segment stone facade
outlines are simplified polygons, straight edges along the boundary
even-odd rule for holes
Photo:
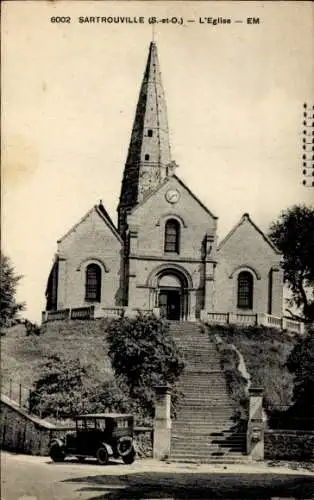
[[[214,307],[215,311],[238,313],[243,313],[246,309],[240,309],[237,303],[238,279],[240,272],[247,271],[253,276],[253,305],[252,310],[256,313],[265,313],[282,316],[283,284],[283,278],[280,266],[281,255],[261,231],[253,223],[248,214],[244,214],[239,222],[219,245],[217,253],[218,264],[215,275],[215,286]]]
[[[47,310],[81,307],[93,304],[101,308],[124,307],[146,310],[159,310],[161,315],[173,320],[186,319],[192,320],[201,316],[201,311],[249,314],[267,313],[282,316],[282,274],[280,270],[280,254],[268,239],[246,213],[221,243],[217,247],[217,218],[189,189],[177,174],[177,165],[171,160],[166,104],[161,79],[156,44],[152,42],[141,88],[123,177],[118,209],[118,229],[114,224],[102,204],[96,206],[58,242],[58,252],[48,281],[47,292]]]
[[[122,242],[120,236],[102,211],[96,206],[73,228],[58,242],[58,252],[57,256],[58,270],[58,280],[56,308],[61,309],[90,305],[91,301],[85,300],[85,285],[86,269],[89,264],[94,263],[99,266],[101,273],[101,305],[108,306],[122,302],[122,278],[121,274],[122,264]]]

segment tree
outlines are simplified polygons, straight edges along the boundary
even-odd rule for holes
[[[298,419],[298,426],[302,428],[307,428],[314,429],[314,331],[309,331],[305,337],[300,338],[288,357],[287,363],[287,367],[290,372],[294,374],[294,379],[293,400],[294,404],[288,414],[295,419]]]
[[[76,414],[112,411],[128,411],[129,407],[127,398],[121,389],[119,388],[114,379],[107,380],[99,382],[94,371],[94,367],[76,357],[72,358],[65,357],[63,354],[53,354],[44,361],[41,375],[35,385],[35,389],[31,397],[31,411],[44,417],[65,418],[73,418]]]
[[[288,285],[292,293],[292,303],[302,310],[304,318],[310,321],[314,321],[314,208],[303,205],[296,205],[283,211],[278,219],[270,225],[269,237],[277,247],[283,253],[283,261],[282,265],[284,273],[284,280]]]
[[[183,360],[175,342],[169,332],[169,327],[167,323],[153,316],[149,317],[139,316],[133,319],[124,317],[109,323],[107,338],[109,345],[108,355],[111,359],[113,369],[118,381],[122,382],[128,389],[129,398],[136,404],[136,411],[144,417],[152,417],[154,413],[154,386],[168,384],[173,386],[172,399],[174,405],[178,395],[175,384],[184,367]]]
[[[0,272],[1,283],[0,296],[0,327],[8,327],[17,317],[18,313],[24,309],[25,305],[24,303],[18,303],[16,300],[16,292],[18,284],[22,276],[16,275],[14,268],[9,258],[1,252],[0,259],[1,259],[0,264],[1,265]]]

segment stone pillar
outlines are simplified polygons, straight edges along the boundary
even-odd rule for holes
[[[66,307],[68,303],[67,290],[67,279],[66,258],[61,255],[59,255],[58,260],[58,280],[57,303],[57,308],[58,310],[62,309]]]
[[[272,301],[271,304],[271,314],[275,316],[282,316],[283,298],[283,270],[278,267],[274,267],[271,269],[272,275],[272,284],[271,282],[272,287],[271,296]]]
[[[263,389],[259,388],[249,388],[249,416],[247,432],[247,454],[254,460],[258,461],[264,459],[264,433],[263,410],[262,406],[263,398]]]
[[[186,297],[187,302],[188,300],[188,304],[187,319],[190,321],[195,321],[196,317],[196,290],[192,289],[190,289],[187,296]]]
[[[129,258],[128,281],[128,307],[131,308],[137,307],[136,306],[136,261],[130,258]],[[131,255],[136,253],[137,247],[137,240],[138,234],[137,229],[133,228],[129,230],[129,252]]]
[[[213,311],[214,303],[213,305],[214,287],[214,275],[216,262],[214,258],[215,254],[215,249],[216,245],[215,236],[212,234],[206,234],[204,243],[205,257],[205,284],[204,309],[209,312]]]
[[[158,307],[153,307],[152,310],[153,314],[156,318],[160,318],[160,308]]]
[[[213,304],[214,284],[213,265],[208,263],[206,264],[205,285],[205,301],[204,299],[205,304],[204,304],[206,312],[212,312],[213,310]]]
[[[154,428],[153,451],[153,458],[160,460],[170,456],[171,430],[171,418],[170,414],[171,400],[171,394],[170,387],[167,385],[155,387],[155,409]]]
[[[262,326],[267,326],[267,315],[266,317],[265,313],[257,313],[257,325]]]

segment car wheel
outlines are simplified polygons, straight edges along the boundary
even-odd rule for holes
[[[135,458],[135,451],[133,447],[131,451],[128,455],[123,456],[122,459],[125,464],[132,464],[134,462]]]
[[[123,457],[129,455],[133,448],[133,441],[131,437],[121,437],[117,443],[117,450],[120,456]]]
[[[65,458],[65,453],[58,443],[56,443],[51,446],[49,454],[50,458],[55,462],[63,462]]]
[[[104,447],[100,447],[97,451],[96,456],[97,460],[100,465],[104,465],[108,464],[109,459],[109,455],[107,449]]]

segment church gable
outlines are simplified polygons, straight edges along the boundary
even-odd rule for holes
[[[128,219],[129,224],[135,223],[143,218],[149,213],[154,214],[154,218],[168,214],[179,214],[189,220],[193,220],[193,217],[198,217],[202,223],[207,223],[209,228],[215,228],[217,218],[192,192],[178,176],[174,175],[165,180],[155,191],[151,193],[139,204],[133,209]]]
[[[185,257],[197,259],[201,258],[203,242],[206,234],[215,235],[216,229],[216,218],[191,192],[177,176],[173,176],[166,179],[155,192],[146,197],[141,204],[134,208],[128,219],[129,229],[137,231],[137,252],[142,255],[148,254],[157,256],[165,254],[165,234],[167,221],[173,221],[173,223],[178,225],[178,230],[180,233],[180,244],[177,253],[183,258]]]
[[[250,218],[249,214],[244,214],[237,225],[230,231],[218,246],[218,255],[227,257],[229,261],[233,259],[238,261],[239,257],[244,261],[253,262],[262,258],[266,260],[272,260],[276,262],[280,262],[280,252],[271,241]]]
[[[214,308],[218,311],[226,311],[240,313],[261,313],[266,312],[280,316],[282,312],[282,271],[280,267],[281,254],[267,237],[254,223],[250,218],[248,214],[244,214],[238,224],[231,230],[218,247],[217,256],[218,261],[215,276],[215,293]]]
[[[93,303],[100,303],[104,305],[112,305],[117,303],[120,289],[121,257],[122,241],[110,218],[102,205],[92,207],[92,209],[58,242],[58,308],[66,307],[76,307]],[[88,272],[98,289],[94,298],[88,294]]]
[[[96,205],[90,210],[61,238],[58,241],[59,248],[66,250],[77,238],[84,237],[89,234],[90,236],[95,231],[99,231],[102,233],[106,232],[108,238],[113,238],[121,243],[122,240],[109,215],[101,203]]]

